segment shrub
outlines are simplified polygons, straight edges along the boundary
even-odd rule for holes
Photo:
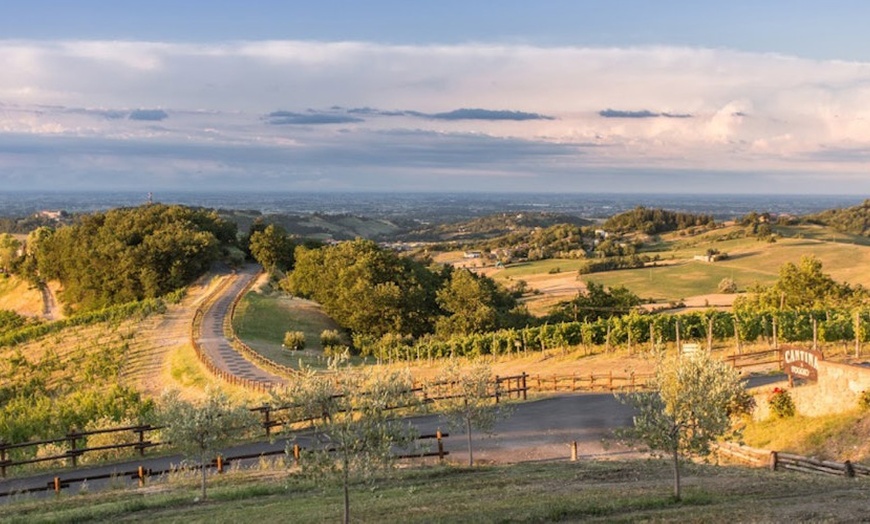
[[[293,350],[299,351],[304,349],[306,345],[305,336],[302,331],[289,331],[284,334],[283,346],[288,349]]]
[[[320,335],[320,343],[324,350],[330,347],[334,346],[338,346],[342,344],[342,339],[340,333],[336,330],[323,330]]]
[[[772,414],[779,418],[785,418],[794,416],[795,412],[795,405],[788,391],[780,388],[776,387],[768,398],[768,405]]]
[[[122,432],[99,433],[94,435],[89,435],[87,439],[87,447],[92,448],[123,444],[130,444],[138,442],[138,434],[130,430]],[[136,453],[136,449],[132,447],[116,449],[104,449],[83,454],[81,460],[85,464],[91,464],[105,461],[116,460],[132,456]],[[120,421],[116,421],[110,417],[104,417],[86,424],[85,431],[95,431],[120,427],[127,427],[137,425],[135,421],[126,418]]]
[[[861,393],[859,397],[858,402],[860,408],[865,411],[870,410],[870,390],[866,390]]]
[[[721,280],[718,285],[718,290],[720,293],[731,294],[738,292],[738,287],[736,283],[733,279],[726,277]]]

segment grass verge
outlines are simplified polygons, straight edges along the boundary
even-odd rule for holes
[[[644,460],[621,462],[557,462],[469,468],[431,466],[404,470],[370,484],[357,484],[351,487],[351,518],[356,522],[452,522],[632,522],[637,521],[688,522],[798,521],[817,520],[852,521],[866,517],[866,480],[820,477],[739,468],[688,464],[685,469],[683,501],[675,501],[670,495],[671,470],[667,461]],[[341,490],[336,486],[318,485],[289,474],[235,472],[213,482],[208,502],[194,503],[197,492],[194,482],[170,485],[171,489],[128,491],[66,496],[51,500],[16,501],[0,508],[0,519],[11,522],[71,522],[94,521],[133,522],[325,522],[341,520]]]

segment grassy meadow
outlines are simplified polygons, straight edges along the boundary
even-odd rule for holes
[[[683,501],[671,499],[671,465],[664,460],[552,462],[466,468],[451,466],[428,466],[405,469],[375,483],[350,486],[351,520],[355,522],[449,522],[721,522],[856,521],[866,517],[867,480],[823,477],[697,464],[685,464]],[[171,491],[158,484],[135,492],[123,491],[66,496],[48,500],[20,501],[0,507],[0,520],[7,522],[80,522],[84,521],[209,523],[260,522],[340,522],[342,507],[340,487],[318,484],[281,471],[232,472],[213,480],[208,502],[194,503],[197,491],[195,478],[171,480]]]
[[[339,329],[336,323],[322,312],[319,306],[312,302],[276,293],[254,291],[247,294],[239,303],[233,321],[233,326],[239,338],[262,355],[284,366],[321,368],[326,365],[320,341],[322,331]],[[290,351],[282,346],[284,335],[288,331],[300,331],[304,333],[306,345],[303,351]]]

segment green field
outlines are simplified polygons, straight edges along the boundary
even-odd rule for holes
[[[233,321],[233,326],[238,337],[256,351],[273,361],[283,365],[298,368],[302,366],[316,368],[324,368],[327,364],[320,341],[320,336],[323,330],[340,330],[337,324],[322,312],[319,306],[311,302],[276,293],[266,293],[250,292],[239,303]],[[302,351],[290,351],[282,347],[284,335],[287,331],[301,331],[305,334],[306,348]]]
[[[602,462],[582,460],[578,462],[528,463],[508,466],[465,468],[432,466],[398,471],[394,477],[350,487],[351,517],[352,522],[477,522],[736,522],[859,521],[867,517],[866,498],[868,481],[716,466],[687,464],[684,468],[684,498],[679,503],[670,497],[671,471],[669,461],[649,460]],[[7,522],[140,522],[217,523],[340,522],[342,513],[341,492],[338,486],[319,485],[277,472],[245,473],[236,471],[212,482],[207,503],[194,503],[197,492],[195,479],[172,481],[172,490],[121,491],[16,502],[0,506],[0,520]]]
[[[644,254],[650,256],[658,255],[660,260],[640,269],[620,270],[581,275],[580,279],[610,286],[624,285],[640,297],[658,302],[675,302],[688,297],[717,293],[719,282],[726,277],[736,281],[740,291],[745,291],[756,283],[767,285],[776,280],[781,266],[787,263],[798,263],[803,256],[814,256],[822,262],[824,271],[836,280],[870,287],[870,273],[866,269],[870,263],[870,239],[837,233],[817,226],[793,226],[782,230],[790,236],[773,242],[744,237],[727,239],[728,234],[735,228],[724,228],[693,237],[669,236],[655,243],[656,251],[644,249]],[[493,277],[507,284],[518,279],[534,279],[539,285],[542,279],[562,277],[578,270],[585,262],[581,260],[551,259],[514,264],[494,273]],[[728,254],[729,258],[712,263],[692,260],[694,256],[705,254],[709,248]]]

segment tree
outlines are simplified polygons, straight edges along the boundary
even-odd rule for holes
[[[317,249],[297,247],[294,270],[282,283],[282,287],[293,294],[313,299],[321,304],[325,312],[343,327],[357,333],[379,337],[387,333],[409,334],[416,336],[431,332],[434,320],[439,311],[435,296],[443,281],[442,275],[431,271],[419,262],[399,256],[394,252],[382,249],[374,242],[366,240],[355,240]]]
[[[257,229],[251,233],[249,243],[249,250],[256,261],[269,271],[273,272],[277,270],[284,271],[292,269],[294,261],[294,252],[296,245],[280,225],[270,224],[261,231]]]
[[[201,467],[201,500],[206,500],[206,471],[208,463],[220,449],[255,426],[258,421],[255,415],[245,407],[232,405],[226,395],[216,388],[208,388],[206,400],[197,404],[181,399],[177,391],[171,391],[164,394],[158,407],[158,418],[165,427],[162,431],[164,436],[187,457],[197,459]]]
[[[18,258],[18,253],[21,243],[13,236],[7,233],[0,234],[0,272],[10,273],[13,264]]]
[[[623,286],[616,286],[605,289],[604,285],[590,281],[586,285],[586,290],[578,292],[577,296],[570,301],[558,303],[550,313],[550,321],[557,322],[569,322],[582,320],[592,322],[600,318],[609,318],[613,316],[626,314],[640,303],[639,297]]]
[[[798,265],[790,262],[780,267],[778,280],[772,285],[765,287],[755,287],[753,295],[746,297],[741,297],[735,301],[735,310],[800,310],[834,308],[858,303],[866,298],[866,292],[862,289],[854,289],[846,283],[838,283],[829,275],[823,272],[821,261],[811,256],[803,256]]]
[[[311,420],[315,436],[301,458],[300,466],[303,474],[317,479],[338,481],[343,488],[344,522],[348,524],[350,517],[349,487],[354,478],[370,479],[375,473],[389,468],[394,462],[394,448],[408,448],[416,441],[417,431],[410,423],[397,419],[393,414],[395,408],[413,409],[418,403],[409,374],[397,372],[387,373],[361,372],[343,366],[333,375],[310,372],[302,373],[288,388],[286,392],[276,396],[276,401],[281,405],[291,406],[291,420]]]
[[[690,356],[678,356],[663,360],[657,368],[655,377],[651,385],[654,392],[641,392],[624,395],[620,399],[635,407],[634,427],[620,432],[626,440],[644,442],[651,451],[669,455],[673,461],[674,483],[674,498],[679,500],[681,496],[680,465],[680,456],[708,453],[710,442],[728,433],[732,426],[732,416],[750,410],[754,403],[744,388],[736,371],[728,365],[711,358],[705,353],[697,353]]]
[[[479,276],[465,269],[459,269],[451,272],[450,280],[437,292],[437,303],[449,314],[436,321],[436,330],[439,335],[482,333],[504,328],[512,328],[521,315],[516,310],[517,302],[510,292],[502,288],[493,280],[484,276]]]
[[[489,365],[483,362],[479,362],[463,367],[456,361],[450,361],[434,384],[429,385],[428,397],[438,399],[438,409],[451,427],[461,430],[467,435],[468,465],[473,467],[473,444],[472,429],[491,434],[497,421],[508,414],[504,405],[495,403],[496,384]]]

